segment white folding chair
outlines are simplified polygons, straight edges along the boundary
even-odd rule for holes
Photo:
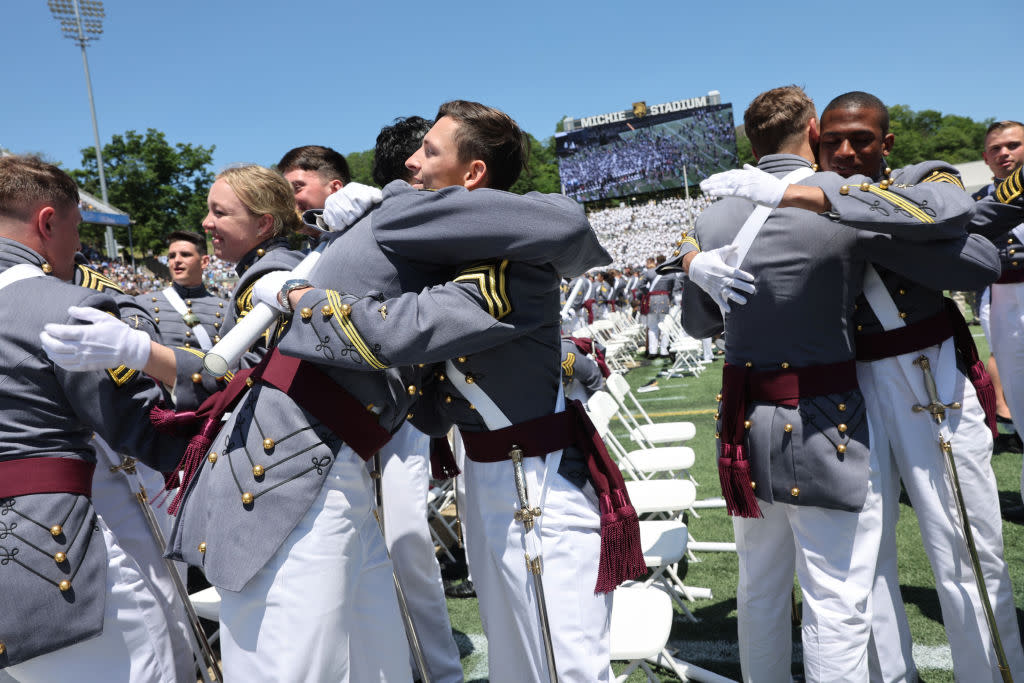
[[[459,541],[459,537],[454,527],[454,521],[450,521],[442,512],[451,504],[454,497],[454,478],[445,482],[440,482],[436,485],[431,485],[427,493],[428,525],[433,542],[442,548],[443,552],[454,563],[455,559],[449,547],[453,543],[457,545]],[[448,539],[443,539],[434,524],[436,524],[445,530]]]
[[[683,421],[654,423],[633,393],[622,374],[612,373],[606,380],[606,388],[620,406],[619,414],[630,435],[631,439],[647,447],[654,447],[659,444],[688,441],[695,436],[696,430],[693,423]],[[633,416],[632,410],[636,410],[642,419],[642,421]]]

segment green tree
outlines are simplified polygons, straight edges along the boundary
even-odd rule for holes
[[[183,143],[171,145],[163,132],[150,128],[143,136],[134,130],[112,137],[111,142],[103,146],[104,168],[110,204],[129,213],[133,223],[133,244],[142,251],[163,249],[166,234],[177,229],[201,230],[200,225],[207,212],[206,197],[215,176],[211,169],[214,146],[207,147]],[[82,150],[82,168],[70,172],[81,188],[100,197],[95,149],[91,147]],[[105,228],[98,226],[83,226],[83,242],[102,243],[101,235]],[[126,236],[118,235],[119,242],[126,242]]]
[[[372,149],[360,152],[356,152],[346,155],[346,160],[348,163],[351,175],[351,179],[356,182],[368,185],[375,185],[372,175],[372,170],[375,151]]]
[[[955,164],[979,159],[984,143],[985,131],[992,119],[977,122],[967,117],[949,114],[945,115],[935,110],[925,110],[916,112],[905,105],[889,106],[890,130],[896,139],[888,164],[894,168],[931,159],[938,159]]]
[[[751,143],[742,127],[737,127],[736,133],[737,150],[740,168],[744,164],[756,165],[756,161],[753,155]]]
[[[561,191],[560,177],[555,152],[554,138],[550,137],[543,143],[539,141],[531,134],[527,133],[530,146],[530,157],[527,165],[516,182],[509,190],[513,192],[521,194],[532,191],[547,193],[557,193]]]

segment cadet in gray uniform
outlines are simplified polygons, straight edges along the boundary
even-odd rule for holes
[[[75,322],[68,307],[91,306],[116,316],[119,308],[109,294],[71,284],[78,241],[78,192],[72,180],[57,168],[33,158],[10,156],[0,159],[0,315],[19,324],[5,326],[0,335],[5,360],[0,395],[3,414],[3,450],[0,459],[0,549],[4,589],[0,625],[0,680],[51,681],[68,671],[79,681],[135,680],[176,682],[166,619],[134,561],[127,557],[91,505],[90,492],[96,457],[90,442],[95,431],[120,450],[131,451],[159,470],[173,470],[185,444],[182,439],[158,437],[148,422],[148,410],[168,397],[139,370],[151,342],[143,332],[145,349],[136,349],[134,369],[125,366],[92,372],[67,372],[46,358],[39,337],[48,323]],[[41,304],[26,308],[26,300]]]
[[[571,338],[561,337],[561,348],[562,358],[561,362],[563,391],[567,399],[575,399],[586,405],[591,395],[604,388],[604,378],[597,363],[585,354],[581,350]]]
[[[655,270],[656,266],[664,263],[665,257],[660,255],[656,258],[650,258],[639,282],[639,292],[641,296],[640,310],[645,319],[648,330],[648,341],[647,352],[648,356],[669,356],[669,336],[662,333],[659,326],[671,308],[674,293],[678,283],[678,276],[674,273],[659,274]]]
[[[381,409],[379,420],[387,428],[407,417],[437,435],[455,421],[467,445],[466,482],[467,547],[488,642],[491,681],[545,680],[548,676],[532,590],[523,559],[523,533],[513,515],[518,506],[508,447],[481,447],[479,441],[559,410],[558,279],[609,262],[578,204],[562,196],[532,194],[522,197],[486,188],[510,186],[519,172],[516,164],[501,160],[521,157],[518,127],[504,114],[474,103],[456,102],[444,105],[421,150],[407,162],[417,181],[437,192],[417,192],[399,181],[386,186],[381,207],[333,240],[312,277],[318,288],[291,291],[288,301],[298,314],[279,349],[316,364],[360,399]],[[608,625],[610,601],[607,594],[595,595],[600,541],[597,502],[586,481],[586,466],[576,449],[557,445],[547,458],[527,457],[523,463],[531,499],[544,508],[540,530],[548,610],[559,678],[569,681],[609,680]],[[419,376],[403,370],[388,400],[363,393],[375,370],[433,362],[442,363]],[[510,133],[502,139],[507,151],[474,141],[474,116],[495,120]],[[453,139],[456,128],[477,145],[461,159]]]
[[[150,312],[159,329],[162,343],[168,346],[179,346],[207,351],[234,323],[227,301],[209,292],[203,282],[204,271],[209,263],[206,238],[193,231],[174,231],[168,237],[168,265],[173,283],[163,290],[139,295],[137,301]]]
[[[737,595],[741,663],[745,679],[788,680],[790,673],[789,629],[786,625],[794,567],[804,594],[803,636],[804,670],[808,680],[867,680],[871,618],[870,602],[883,514],[880,466],[868,448],[868,412],[858,384],[850,319],[868,260],[935,286],[973,287],[993,276],[995,264],[990,246],[963,233],[971,208],[939,206],[932,221],[922,221],[919,212],[894,213],[888,232],[914,237],[927,222],[928,237],[949,237],[935,242],[913,242],[856,230],[848,226],[871,227],[871,211],[840,213],[847,226],[825,216],[782,208],[770,212],[739,265],[757,276],[757,288],[747,303],[726,315],[727,344],[719,422],[720,464],[724,492],[732,510],[741,571]],[[799,88],[786,86],[758,96],[744,115],[754,149],[784,152],[759,157],[759,170],[784,178],[799,170],[808,177],[818,133],[813,104]],[[728,198],[711,206],[697,220],[697,236],[705,252],[730,245],[753,209],[749,202]],[[684,291],[683,325],[692,336],[701,338],[721,329],[721,311],[704,292],[688,285]],[[789,122],[778,123],[778,111],[793,112]]]

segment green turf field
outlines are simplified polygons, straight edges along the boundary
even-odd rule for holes
[[[677,650],[677,657],[719,674],[738,680],[739,666],[736,652],[735,585],[737,573],[736,555],[729,553],[700,553],[698,562],[689,564],[685,578],[688,585],[710,588],[714,598],[693,602],[690,607],[700,622],[694,625],[677,616],[669,643]],[[954,680],[931,571],[923,550],[914,510],[904,503],[898,528],[900,581],[915,644],[915,653],[922,679],[929,683]],[[698,499],[720,497],[713,441],[715,397],[719,389],[721,361],[717,361],[698,378],[660,380],[658,391],[638,395],[655,421],[688,419],[696,424],[697,435],[690,444],[698,456],[692,472],[698,483]],[[448,600],[449,610],[461,651],[467,681],[487,681],[486,648],[475,600]],[[1024,606],[1024,525],[1004,521],[1004,543],[1017,605]],[[1021,455],[995,454],[993,461],[1003,507],[1021,505],[1019,489]],[[732,527],[724,509],[698,510],[700,517],[687,520],[692,537],[701,541],[732,541]],[[626,377],[635,389],[653,378],[662,366],[657,362],[630,371]],[[798,628],[794,628],[794,673],[802,672]],[[987,357],[988,349],[979,327],[972,327],[982,357]],[[643,674],[633,674],[628,681],[645,681]],[[662,672],[664,681],[678,680],[668,672]],[[1018,607],[1018,619],[1023,615]]]

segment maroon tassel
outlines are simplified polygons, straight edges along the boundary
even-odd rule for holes
[[[601,543],[597,582],[595,588],[595,593],[607,593],[613,591],[619,583],[613,573],[623,546],[622,530],[618,516],[612,507],[611,500],[609,494],[602,494],[600,498],[600,533]]]
[[[642,550],[638,515],[628,498],[626,489],[614,489],[612,494],[617,504],[617,510],[620,520],[624,541],[623,553],[620,557],[622,561],[621,574],[621,581],[636,578],[646,573],[647,569]]]
[[[595,593],[609,593],[624,581],[640,577],[648,571],[642,552],[638,517],[627,496],[623,490],[617,489],[610,495],[605,494],[600,497],[601,525],[601,548],[597,582],[595,588]]]
[[[594,322],[594,318],[593,307],[595,303],[595,299],[589,299],[583,302],[583,306],[587,313],[588,320],[588,324],[592,324]]]
[[[174,474],[166,480],[165,490],[177,488],[178,490],[167,509],[168,514],[176,515],[180,506],[185,493],[192,479],[198,471],[214,438],[219,430],[220,424],[220,418],[209,418],[203,426],[202,430],[191,439],[181,460],[178,465]],[[180,483],[177,473],[181,472]]]
[[[750,465],[748,460],[735,458],[730,469],[732,490],[736,507],[735,516],[747,518],[759,518],[763,516],[760,510],[754,491],[753,483],[750,474]]]
[[[731,446],[730,444],[721,444],[723,454],[718,459],[718,471],[721,489],[726,503],[727,514],[736,516],[738,508],[733,492],[731,475],[730,473],[733,461],[731,457],[725,454]]]
[[[448,442],[447,437],[435,437],[430,439],[430,453],[431,477],[438,480],[444,480],[453,478],[461,473],[458,467]]]
[[[982,361],[978,360],[968,368],[967,377],[974,387],[980,404],[984,410],[986,421],[995,439],[999,435],[996,417],[996,395],[992,380]]]

